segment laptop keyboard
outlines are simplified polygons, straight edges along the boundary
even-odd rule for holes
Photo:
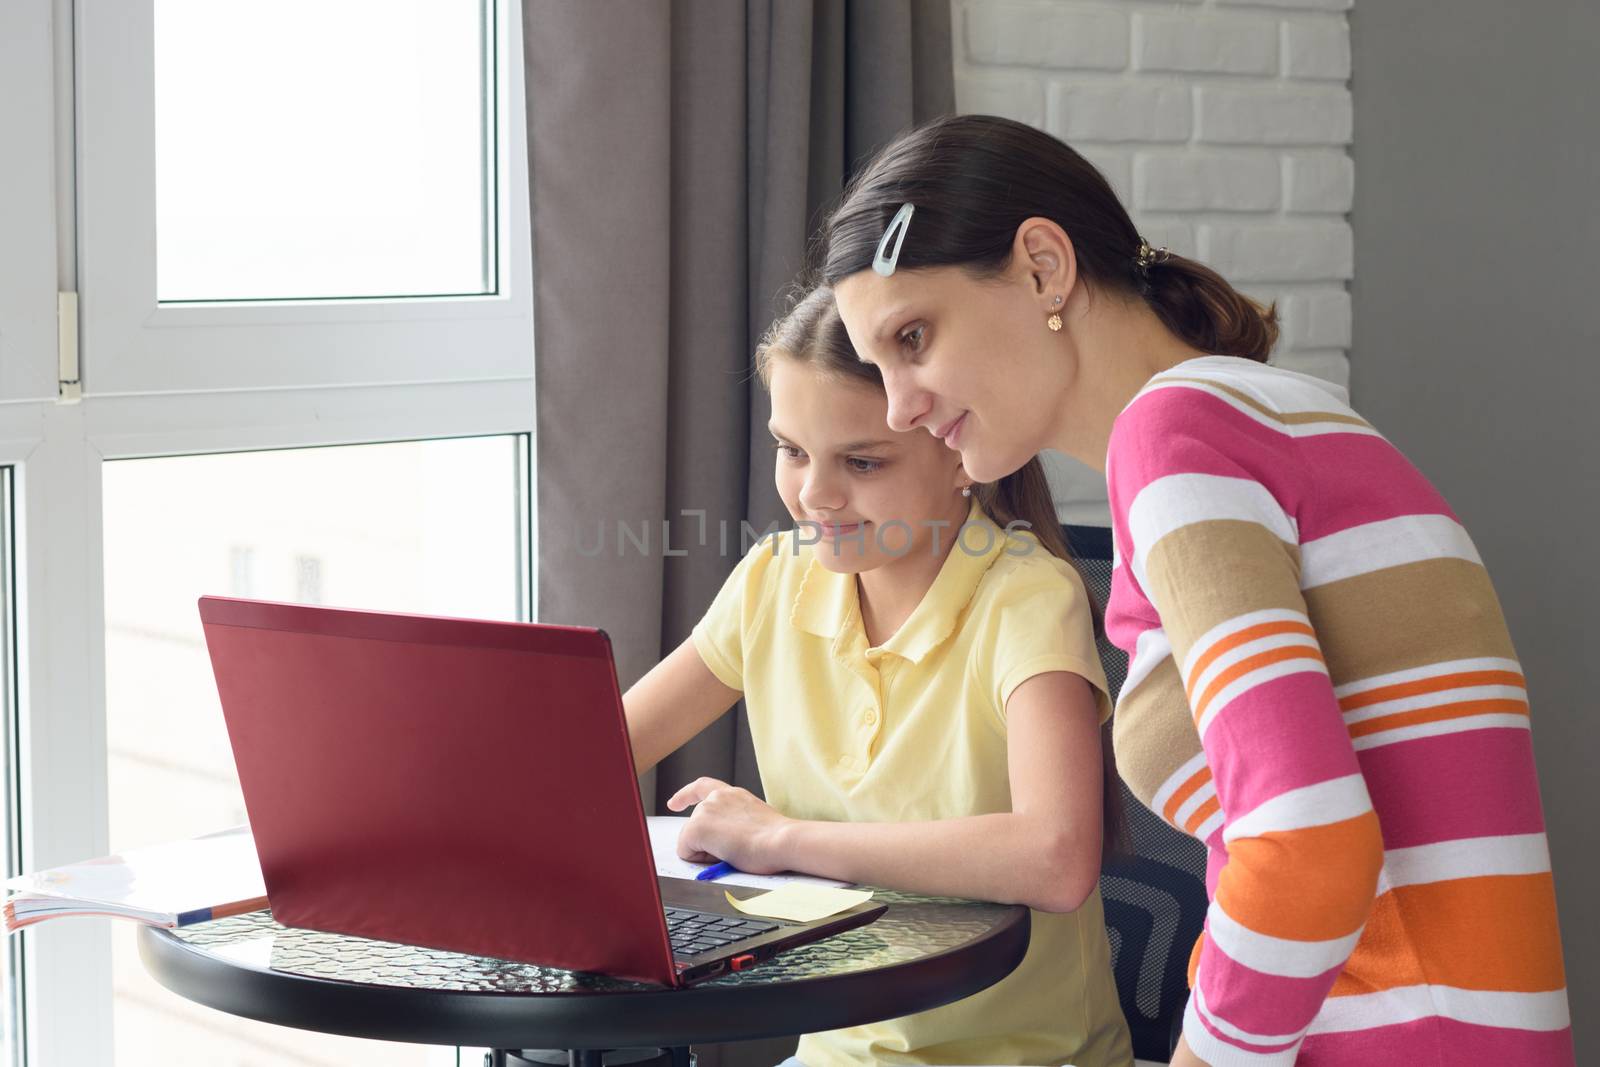
[[[686,957],[696,956],[732,943],[777,929],[778,924],[757,919],[734,917],[666,906],[665,911],[671,946],[675,955]]]

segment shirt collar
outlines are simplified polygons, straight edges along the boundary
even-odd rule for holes
[[[961,542],[953,543],[931,587],[906,621],[881,649],[917,663],[951,634],[987,570],[1005,549],[1006,535],[972,500],[966,522],[971,526]],[[830,571],[817,561],[813,551],[792,608],[791,621],[799,630],[836,641],[859,611],[856,576]],[[941,537],[956,538],[960,530],[942,530]],[[987,528],[987,537],[977,527]]]

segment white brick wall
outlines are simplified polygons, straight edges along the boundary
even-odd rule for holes
[[[1352,197],[1349,0],[952,0],[958,109],[1003,115],[1044,129],[1070,143],[1104,173],[1150,242],[1202,259],[1253,296],[1278,303],[1282,335],[1272,361],[1347,385],[1351,319],[1352,235],[1347,217]],[[1046,457],[1063,516],[1070,521],[1107,521],[1101,475],[1057,455]]]

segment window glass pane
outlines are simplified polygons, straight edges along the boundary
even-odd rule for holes
[[[207,832],[246,820],[196,605],[206,593],[509,620],[523,614],[523,439],[498,437],[107,462],[104,468],[107,717],[111,848],[120,849]],[[116,1067],[162,1067],[175,1062],[222,1063],[253,1067],[370,1062],[416,1067],[455,1064],[455,1051],[353,1041],[247,1021],[212,1011],[169,993],[147,976],[138,960],[133,932],[119,923],[114,932]]]
[[[155,0],[155,95],[157,188],[158,298],[163,301],[278,299],[479,294],[493,291],[493,0],[283,0],[267,5],[239,0]]]

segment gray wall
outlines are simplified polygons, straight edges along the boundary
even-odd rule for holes
[[[1355,404],[1437,484],[1472,533],[1499,591],[1530,685],[1535,741],[1560,906],[1579,1063],[1600,1059],[1600,849],[1596,785],[1600,780],[1600,628],[1594,621],[1600,590],[1594,549],[1600,481],[1596,404],[1600,397],[1600,79],[1593,52],[1600,37],[1600,6],[1592,0],[1405,0],[1368,0],[1352,10],[1356,174],[1352,376]]]

